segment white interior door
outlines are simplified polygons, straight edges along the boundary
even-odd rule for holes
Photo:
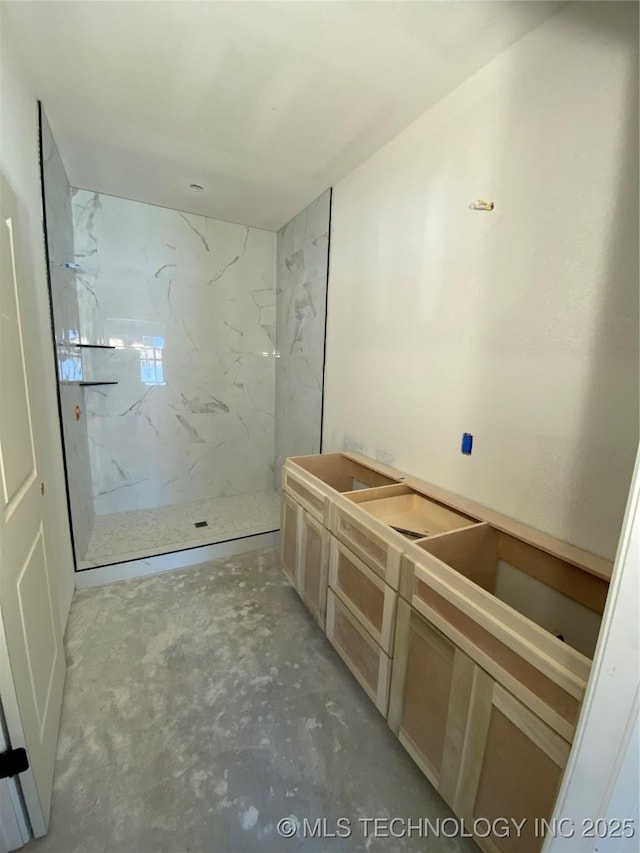
[[[34,320],[21,312],[20,301],[24,286],[20,270],[21,253],[16,198],[4,177],[0,175],[0,499],[2,509],[0,519],[0,689],[11,747],[26,747],[31,767],[19,777],[34,836],[47,832],[65,668],[61,631],[48,560],[48,551],[43,522],[44,486],[40,480],[30,401],[40,390],[38,372],[29,369],[29,355],[24,346],[24,324]]]
[[[0,853],[9,853],[24,846],[29,839],[29,833],[23,812],[16,780],[12,778],[0,779]],[[5,751],[10,747],[4,724],[1,705],[0,708],[0,751]]]

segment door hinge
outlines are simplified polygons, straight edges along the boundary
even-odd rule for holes
[[[29,767],[28,757],[25,748],[17,748],[0,753],[0,779],[12,777],[27,770]]]

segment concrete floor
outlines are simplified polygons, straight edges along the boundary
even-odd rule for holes
[[[466,838],[365,838],[360,817],[443,818],[452,814],[406,754],[281,574],[276,550],[268,549],[153,577],[80,592],[74,598],[67,635],[68,670],[56,769],[50,833],[27,846],[28,853],[115,851],[130,853],[221,853],[267,851],[413,851],[477,853],[475,845]],[[290,816],[299,823],[324,817],[330,830],[339,816],[350,819],[353,830],[350,838],[280,838],[275,828],[280,819]]]

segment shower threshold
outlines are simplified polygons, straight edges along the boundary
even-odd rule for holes
[[[96,516],[84,559],[78,560],[78,571],[204,546],[278,530],[280,523],[280,494],[275,491],[229,496],[162,507],[107,514]]]

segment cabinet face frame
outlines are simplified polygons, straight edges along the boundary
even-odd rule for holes
[[[549,791],[550,806],[548,814],[535,815],[535,817],[549,819],[571,748],[569,744],[518,700],[480,668],[476,666],[474,672],[470,709],[458,780],[453,798],[449,802],[455,812],[471,825],[475,817],[487,817],[483,815],[476,815],[476,804],[481,791],[484,767],[491,757],[488,751],[490,747],[489,740],[492,715],[497,711],[516,728],[519,734],[557,768],[557,782],[553,791]],[[501,847],[498,840],[476,837],[476,842],[487,853],[500,853]],[[523,853],[531,853],[530,849],[523,849]],[[504,815],[508,818],[520,816]],[[538,849],[542,848],[542,837]],[[524,775],[529,773],[525,768]]]
[[[358,488],[369,490],[398,483],[403,477],[398,478],[389,468],[390,473],[385,472],[377,465],[373,465],[365,458],[361,461],[354,458],[351,454],[338,452],[289,457],[285,461],[285,467],[314,481],[324,494],[345,493]]]
[[[333,503],[330,515],[330,527],[333,534],[341,541],[372,570],[394,590],[398,588],[402,551],[398,544],[397,538],[400,534],[370,516],[357,505],[339,495]]]
[[[323,525],[302,509],[298,518],[300,527],[298,561],[298,591],[303,601],[323,630],[325,626],[326,604],[328,580],[329,545],[329,533]],[[320,540],[320,564],[318,568],[318,594],[320,598],[316,601],[310,594],[308,588],[308,580],[310,576],[310,556],[308,551],[309,541],[312,535],[316,535]]]
[[[329,503],[321,485],[297,470],[293,470],[285,464],[282,473],[282,480],[283,494],[286,494],[305,509],[309,514],[328,527],[329,511]]]
[[[412,603],[415,607],[420,598],[418,586],[421,582],[445,597],[499,638],[508,644],[516,644],[526,658],[533,656],[537,658],[540,666],[551,678],[556,678],[575,698],[582,698],[591,667],[591,661],[587,657],[560,640],[528,618],[429,554],[421,553],[412,550],[407,556],[414,565],[415,581]]]
[[[388,655],[392,655],[395,624],[395,616],[396,592],[390,587],[374,572],[334,536],[330,536],[329,579],[329,585],[340,600],[357,618],[376,641]],[[363,585],[368,584],[377,588],[382,596],[382,616],[379,624],[374,624],[366,613],[358,606],[358,602],[353,596],[349,596],[340,584],[340,560],[342,556],[352,565],[354,570]]]
[[[455,629],[438,613],[430,609],[420,602],[416,609],[436,626],[473,660],[507,688],[567,740],[571,741],[574,735],[576,722],[570,721],[525,684],[525,679],[506,669],[489,654],[478,647],[463,634]],[[579,714],[579,703],[576,699],[575,706],[575,716]],[[563,695],[561,687],[559,695]]]
[[[326,629],[326,635],[355,678],[383,716],[387,716],[389,693],[389,686],[391,675],[391,659],[387,655],[333,591],[329,588],[327,594]],[[356,633],[378,659],[375,685],[371,685],[364,676],[349,651],[340,642],[336,635],[336,622],[338,618],[345,619]]]

